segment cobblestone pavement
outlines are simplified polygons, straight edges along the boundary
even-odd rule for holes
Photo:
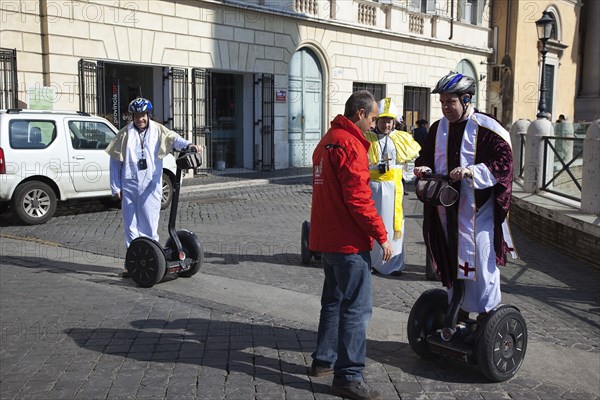
[[[124,256],[120,210],[107,210],[93,201],[60,206],[56,217],[41,226],[19,226],[8,213],[1,214],[0,291],[0,399],[43,398],[122,399],[318,399],[335,398],[330,391],[330,378],[308,378],[307,369],[314,346],[319,299],[323,276],[317,260],[306,266],[299,261],[300,224],[310,216],[311,188],[307,179],[294,177],[298,170],[268,184],[257,174],[186,179],[180,204],[177,227],[195,231],[203,242],[205,256],[202,271],[190,279],[174,279],[147,289],[138,288],[130,281],[116,278]],[[499,399],[503,398],[542,399],[597,399],[600,395],[600,297],[598,293],[599,271],[539,243],[517,231],[513,232],[521,257],[502,269],[503,301],[518,306],[527,322],[530,343],[524,365],[515,378],[507,382],[491,384],[474,368],[443,360],[424,361],[413,353],[404,337],[406,316],[423,290],[441,285],[424,279],[424,245],[421,238],[421,206],[412,193],[405,197],[407,270],[399,277],[373,276],[374,317],[391,315],[400,323],[374,321],[372,325],[386,330],[369,332],[367,378],[388,399]],[[258,293],[267,300],[279,294],[280,309],[272,310],[252,293]],[[167,212],[162,213],[161,243],[165,241]]]

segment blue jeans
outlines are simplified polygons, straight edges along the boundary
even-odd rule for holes
[[[363,379],[362,372],[365,366],[366,352],[366,334],[368,323],[372,314],[370,259],[370,252],[362,252],[358,254],[322,253],[322,261],[325,277],[321,301],[321,308],[317,339],[317,350],[311,355],[319,365],[333,367],[335,376],[346,381],[359,381]]]

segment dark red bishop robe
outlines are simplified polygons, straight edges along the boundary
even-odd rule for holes
[[[492,195],[494,199],[494,245],[497,265],[506,265],[506,254],[509,249],[503,238],[502,225],[507,216],[511,201],[513,168],[512,152],[509,144],[499,135],[485,128],[480,126],[477,135],[476,157],[475,164],[484,163],[498,182],[493,187],[475,191],[476,210],[483,206]],[[435,206],[424,204],[424,214],[423,233],[427,251],[433,266],[440,275],[442,282],[446,287],[450,287],[456,275],[457,262],[456,251],[448,246],[438,214]],[[456,123],[449,123],[450,130],[447,148],[448,159],[447,172],[459,166],[461,143],[467,120]],[[419,156],[415,162],[415,166],[428,166],[436,173],[434,165],[435,141],[439,120],[431,126]],[[449,234],[458,235],[458,223],[454,221],[448,225]],[[447,214],[458,212],[458,201],[447,211]],[[456,190],[460,192],[460,181],[453,184]]]

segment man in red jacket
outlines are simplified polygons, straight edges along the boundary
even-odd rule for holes
[[[378,107],[372,94],[367,91],[359,91],[352,94],[345,104],[344,116],[338,115],[331,123],[331,127],[313,152],[313,190],[309,244],[311,251],[321,252],[325,277],[321,301],[321,308],[316,351],[312,354],[311,376],[325,376],[334,373],[332,388],[338,394],[350,399],[380,399],[380,394],[367,385],[362,375],[366,356],[366,329],[372,313],[370,259],[370,251],[373,246],[373,237],[384,249],[384,260],[388,260],[392,253],[385,227],[376,210],[369,184],[369,165],[367,152],[370,145],[363,135],[373,126],[378,114]]]

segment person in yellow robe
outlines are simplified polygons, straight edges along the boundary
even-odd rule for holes
[[[393,251],[393,257],[385,263],[382,258],[384,252],[376,242],[371,252],[372,270],[384,274],[400,275],[405,267],[403,245],[404,217],[402,204],[404,191],[402,180],[404,167],[406,163],[418,157],[421,147],[413,138],[410,133],[394,129],[396,119],[398,115],[397,108],[390,97],[380,100],[378,117],[375,128],[366,134],[366,139],[371,143],[368,153],[372,194],[378,213],[382,217]]]

